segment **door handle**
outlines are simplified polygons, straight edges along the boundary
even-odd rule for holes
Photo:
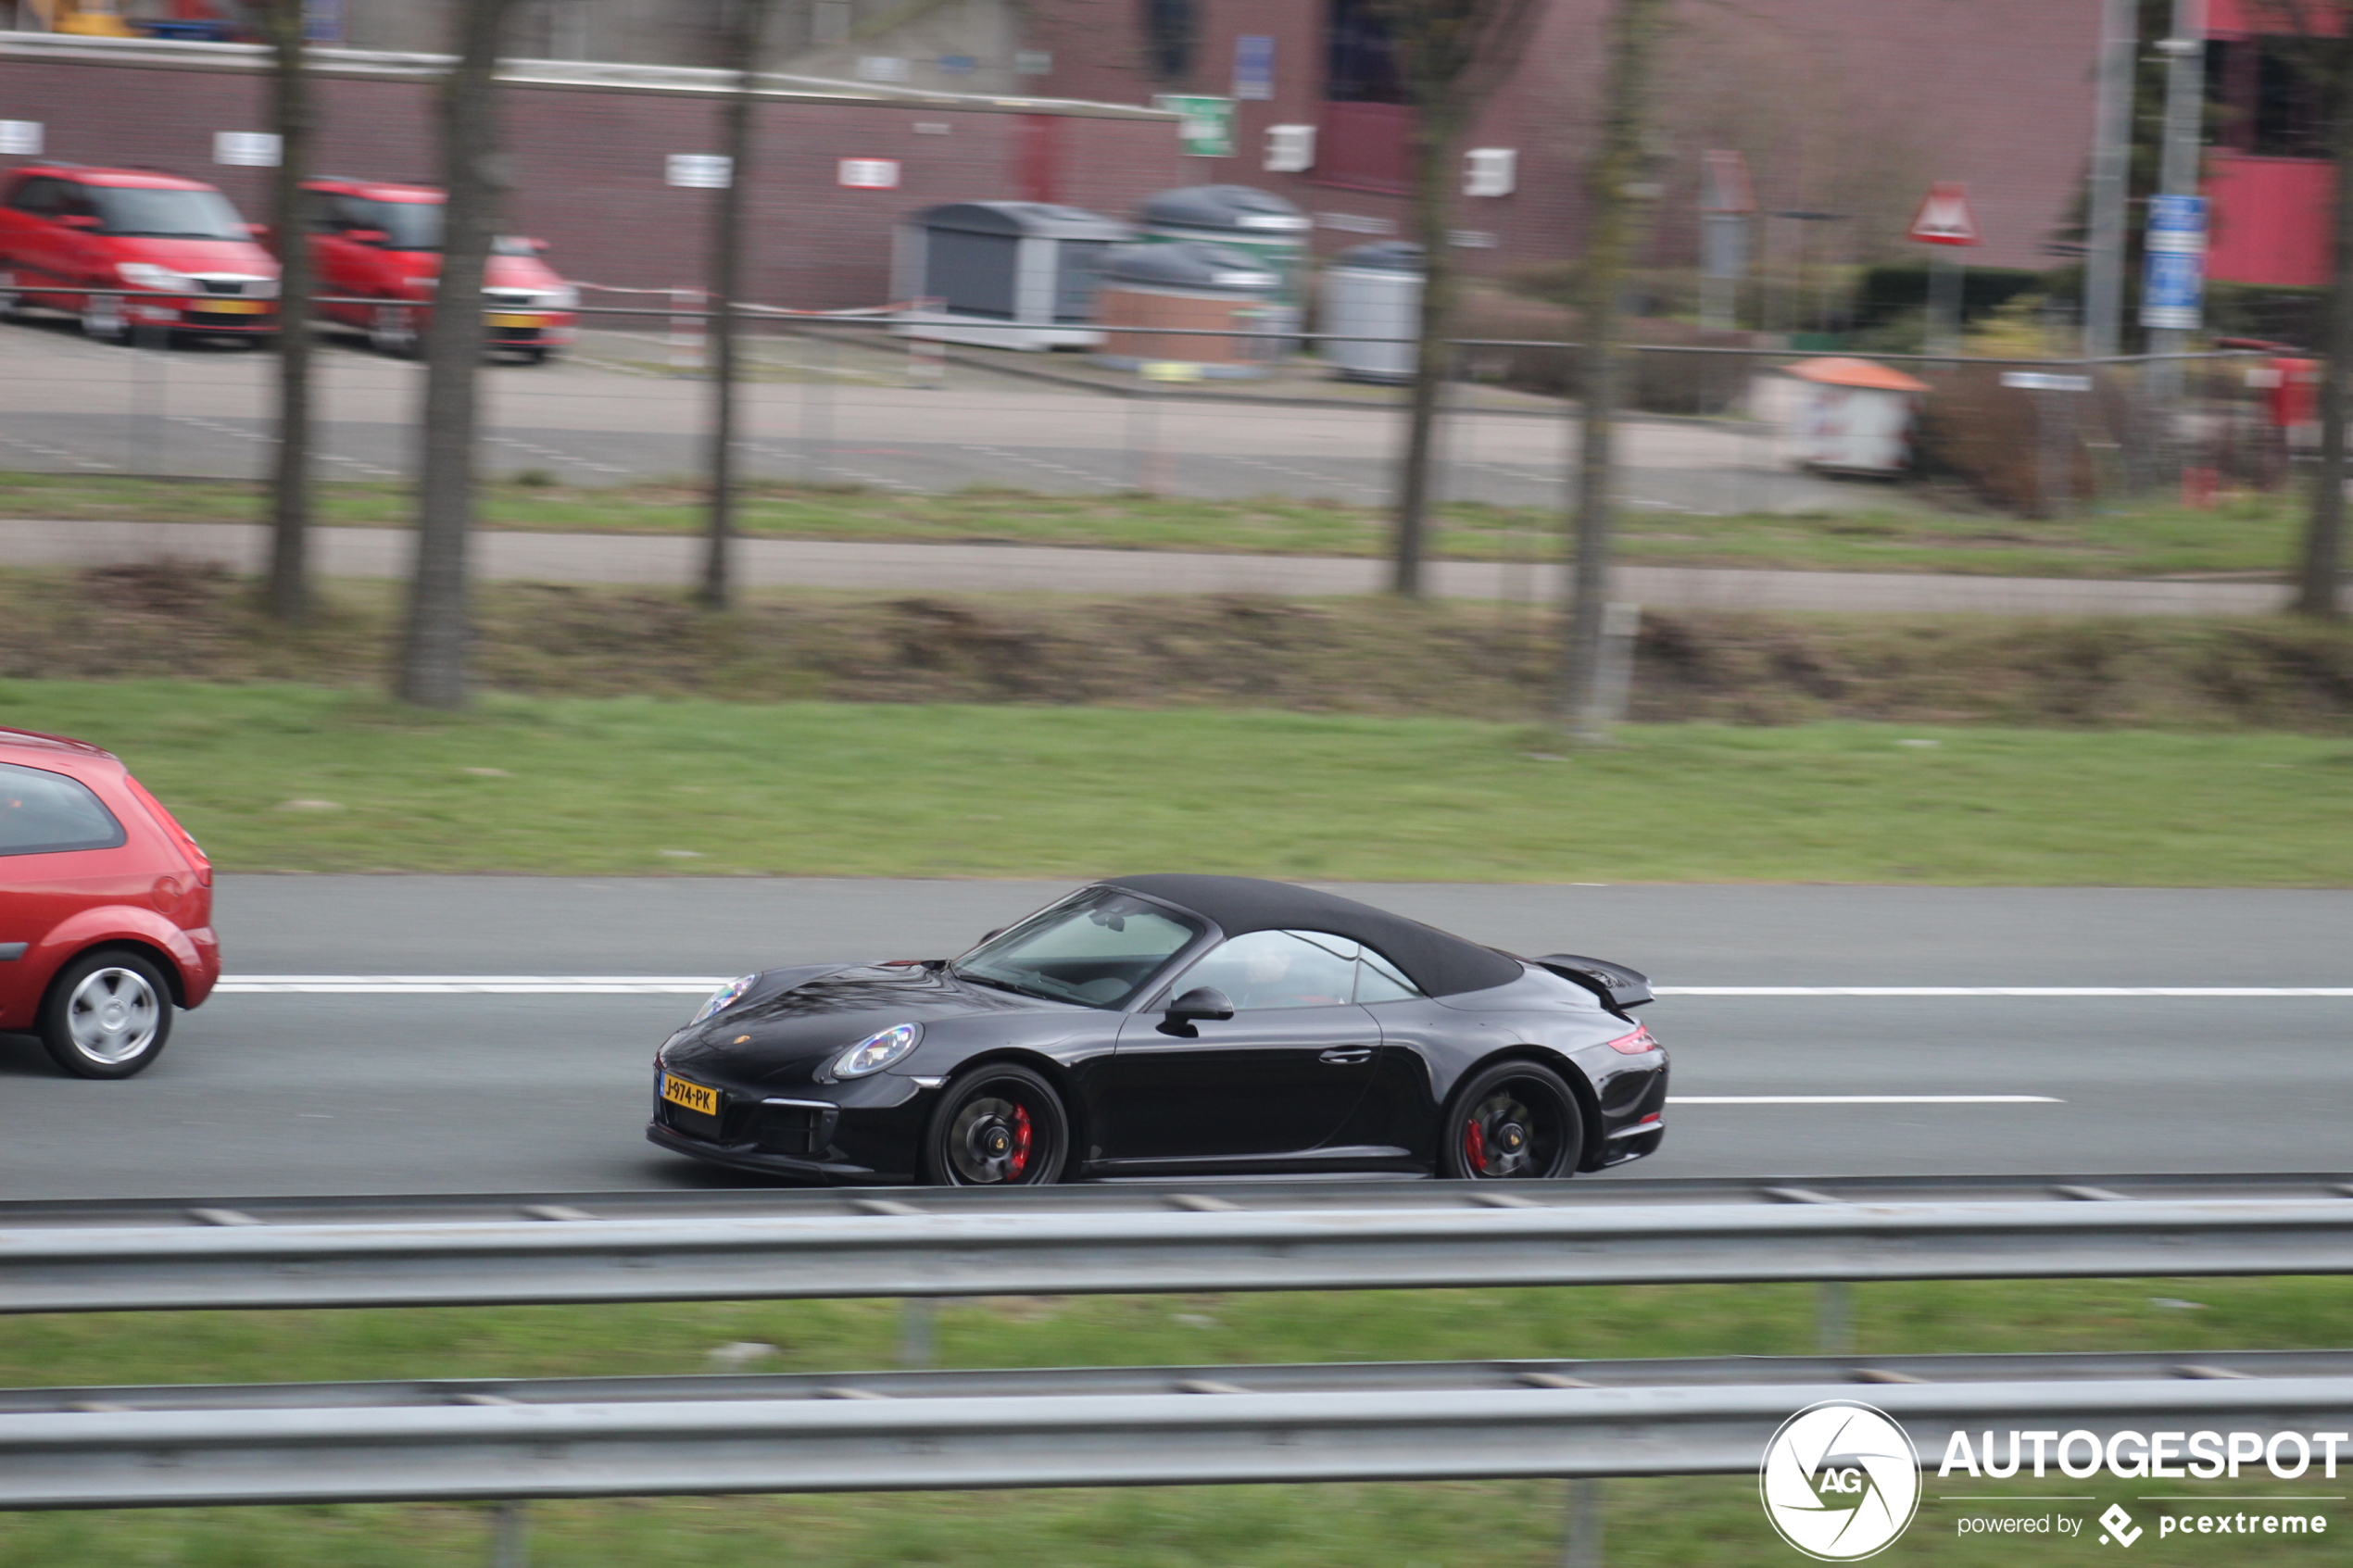
[[[1372,1047],[1352,1047],[1327,1049],[1320,1053],[1318,1060],[1324,1063],[1337,1065],[1360,1065],[1368,1060],[1372,1053]]]

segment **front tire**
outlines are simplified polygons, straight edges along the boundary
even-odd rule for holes
[[[152,1064],[168,1042],[173,1017],[171,994],[165,975],[151,959],[125,949],[103,949],[81,956],[66,965],[54,981],[38,1017],[38,1032],[52,1059],[68,1073],[90,1079],[120,1079],[134,1075]]]
[[[127,342],[130,332],[127,313],[122,298],[114,295],[86,297],[81,319],[82,329],[86,336],[96,342],[118,345]]]
[[[420,336],[412,310],[405,307],[384,305],[376,307],[372,313],[367,339],[372,350],[386,356],[404,358],[414,357],[420,346]]]
[[[1441,1175],[1458,1180],[1535,1180],[1563,1178],[1575,1173],[1581,1158],[1585,1125],[1576,1099],[1564,1079],[1552,1070],[1529,1060],[1510,1060],[1492,1065],[1473,1075],[1452,1098],[1441,1128]]]
[[[1061,1180],[1070,1148],[1069,1118],[1055,1090],[1038,1073],[1008,1063],[984,1066],[952,1082],[927,1124],[919,1169],[924,1183],[943,1185],[1047,1185]]]

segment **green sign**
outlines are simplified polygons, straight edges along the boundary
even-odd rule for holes
[[[1178,128],[1181,152],[1189,156],[1222,157],[1234,156],[1233,121],[1235,100],[1226,97],[1200,95],[1159,94],[1154,98],[1154,107],[1183,116]]]

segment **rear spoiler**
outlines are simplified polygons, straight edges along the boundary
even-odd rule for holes
[[[1532,960],[1538,966],[1592,991],[1613,1008],[1623,1010],[1641,1006],[1655,999],[1647,976],[1622,965],[1579,955],[1552,954]]]

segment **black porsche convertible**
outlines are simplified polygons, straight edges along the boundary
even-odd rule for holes
[[[1344,897],[1285,884],[1224,876],[1149,874],[1087,885],[952,959],[773,968],[726,985],[655,1053],[651,1142],[721,1165],[830,1183],[988,1185],[1214,1173],[1385,1173],[1478,1179],[1560,1178],[1651,1154],[1663,1141],[1667,1055],[1629,1010],[1652,998],[1642,973],[1573,954],[1523,960]]]

